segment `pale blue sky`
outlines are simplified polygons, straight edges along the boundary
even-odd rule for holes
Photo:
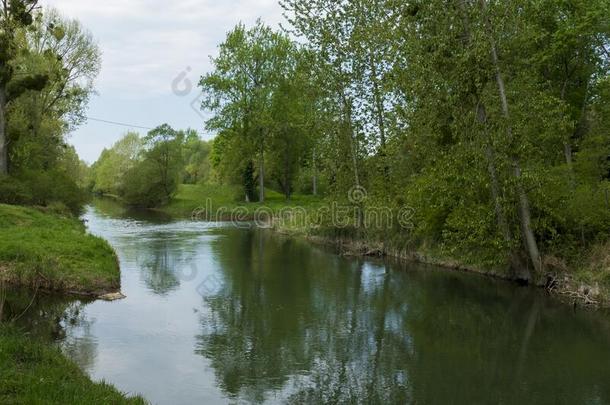
[[[282,11],[276,0],[187,0],[173,1],[151,0],[42,0],[42,5],[56,7],[64,16],[76,18],[95,36],[103,53],[103,64],[101,73],[96,82],[98,94],[92,98],[88,113],[90,117],[149,127],[153,127],[166,122],[176,128],[192,127],[203,133],[204,119],[193,107],[198,96],[196,85],[200,76],[210,70],[209,55],[215,55],[217,46],[224,38],[227,31],[241,21],[251,26],[258,18],[273,26],[278,26],[282,19]],[[69,136],[69,140],[76,148],[81,158],[90,163],[94,162],[105,147],[109,147],[129,129],[93,121],[89,121]],[[193,86],[192,91],[184,96],[172,91],[172,82],[182,74]],[[184,90],[186,82],[182,81],[177,90]]]

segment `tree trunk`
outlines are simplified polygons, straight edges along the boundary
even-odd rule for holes
[[[359,170],[358,172],[357,150],[356,141],[354,138],[354,130],[352,122],[351,113],[351,103],[343,96],[344,101],[344,105],[345,111],[344,110],[346,131],[347,132],[351,155],[352,161],[354,178],[356,187],[360,187]]]
[[[354,175],[355,185],[356,187],[360,187],[360,181],[358,168],[357,155],[355,141],[353,135],[353,131],[351,127],[351,125],[349,129],[350,145]]]
[[[318,177],[317,168],[316,153],[314,149],[313,154],[312,166],[313,172],[313,180],[312,178],[313,185],[312,183],[313,191],[313,195],[316,196],[318,195],[318,180],[317,175]]]
[[[484,126],[485,138],[485,153],[488,165],[488,172],[491,184],[491,192],[498,226],[510,250],[509,253],[510,269],[517,280],[529,281],[531,276],[527,267],[522,265],[519,253],[515,251],[513,244],[513,234],[512,232],[500,201],[500,184],[498,179],[497,170],[495,163],[495,155],[491,136],[489,132],[487,112],[484,104],[480,103],[477,106],[477,120]],[[470,21],[467,13],[465,0],[460,0],[459,5],[462,13],[462,17],[465,27],[465,37],[468,45],[471,43]],[[495,44],[493,48],[495,54]],[[503,82],[501,88],[504,89]]]
[[[589,77],[585,90],[585,94],[583,102],[581,107],[581,111],[579,119],[574,131],[573,136],[574,137],[578,136],[579,129],[582,123],[585,118],[589,96],[589,92],[590,84],[591,79]],[[572,144],[569,138],[564,144],[564,156],[572,177],[572,181],[574,182],[573,163],[573,151]],[[565,102],[568,80],[566,80],[562,88],[561,95],[561,100]]]
[[[485,140],[486,144],[485,149],[485,153],[488,165],[488,173],[490,178],[492,199],[494,204],[497,222],[506,242],[512,245],[512,237],[500,200],[500,188],[495,161],[495,155],[491,139],[487,125],[487,114],[484,105],[479,104],[477,108],[477,114],[479,122],[484,126]]]
[[[356,139],[354,139],[354,131],[352,119],[352,102],[346,95],[344,87],[341,87],[339,91],[340,98],[343,105],[343,123],[348,136],[348,139],[352,161],[354,178],[356,187],[360,187],[360,181],[358,169]],[[341,75],[344,72],[340,69]]]
[[[9,167],[8,166],[8,137],[6,131],[6,103],[7,105],[6,88],[0,84],[0,175],[7,175]]]
[[[388,179],[390,172],[390,168],[387,159],[387,154],[386,145],[387,141],[386,136],[385,110],[384,105],[384,96],[377,75],[378,71],[372,53],[369,57],[373,95],[375,107],[375,114],[376,116],[380,139],[379,157],[381,158],[381,170],[383,178]],[[383,182],[386,193],[389,191],[389,185],[387,181]]]
[[[569,139],[564,142],[564,153],[565,159],[569,169],[571,175],[573,174],[572,165],[572,147]],[[562,101],[565,102],[566,94],[569,81],[566,79],[563,84],[561,92],[561,96],[560,96]]]
[[[5,285],[3,281],[0,281],[0,323],[2,323],[3,319],[4,307],[6,298],[6,294]]]
[[[375,104],[376,113],[378,124],[380,139],[380,144],[382,153],[385,153],[386,143],[386,135],[384,113],[384,105],[380,87],[378,82],[377,73],[377,69],[372,55],[370,55],[371,80],[373,85],[373,96]]]
[[[541,259],[536,239],[531,226],[531,216],[529,200],[522,183],[522,173],[518,156],[515,153],[511,158],[511,162],[513,166],[513,175],[516,181],[518,201],[518,212],[523,238],[524,246],[537,273],[539,273],[542,269]],[[486,21],[489,39],[491,46],[492,59],[496,73],[495,75],[502,106],[502,111],[507,123],[507,128],[506,128],[509,146],[513,143],[513,133],[512,126],[510,122],[510,115],[504,80],[501,72],[497,50],[495,42],[493,38],[493,32],[488,18]],[[481,0],[482,9],[486,10],[486,0]]]
[[[519,203],[519,216],[525,245],[535,269],[538,274],[542,271],[542,263],[536,238],[531,227],[531,213],[529,200],[523,188],[521,181],[522,176],[519,159],[513,156],[513,166],[514,174],[517,184]]]
[[[262,141],[261,142],[260,154],[259,165],[259,202],[264,203],[265,199],[265,190],[264,186],[265,182],[264,178],[265,174],[264,167],[264,147]]]
[[[569,141],[564,143],[564,153],[566,161],[567,164],[570,171],[571,174],[573,170],[572,153],[572,147]]]
[[[523,266],[520,256],[513,246],[513,235],[500,200],[500,184],[498,177],[497,169],[495,163],[495,155],[491,139],[487,125],[487,115],[484,105],[480,104],[477,108],[478,119],[484,126],[486,140],[485,153],[488,165],[488,173],[490,178],[492,199],[494,203],[494,207],[498,226],[510,250],[509,255],[510,268],[514,277],[518,280],[529,281],[531,277],[526,267]]]

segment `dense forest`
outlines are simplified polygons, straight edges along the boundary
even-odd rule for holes
[[[411,208],[414,214],[412,230],[364,228],[357,217],[349,226],[336,227],[329,218],[315,231],[334,238],[353,238],[375,241],[396,249],[429,247],[445,256],[481,266],[511,268],[511,277],[526,280],[580,266],[595,255],[600,270],[607,259],[610,224],[610,42],[610,1],[558,0],[524,1],[442,0],[420,1],[369,0],[337,1],[286,0],[281,2],[288,24],[277,31],[260,21],[250,28],[241,23],[228,33],[212,60],[213,70],[201,77],[202,110],[212,114],[204,128],[215,137],[206,143],[195,130],[176,130],[165,124],[144,135],[129,132],[88,169],[64,139],[81,121],[99,66],[99,52],[89,34],[76,22],[63,19],[54,11],[44,14],[22,1],[23,9],[4,6],[2,45],[3,70],[0,80],[0,170],[10,175],[0,181],[3,202],[43,205],[65,205],[76,213],[88,192],[117,196],[130,205],[158,208],[171,202],[181,184],[220,185],[237,188],[235,201],[264,203],[269,192],[279,193],[295,205],[303,195],[365,207]],[[354,189],[362,195],[357,202],[349,198]],[[606,282],[608,277],[598,272],[595,280]]]

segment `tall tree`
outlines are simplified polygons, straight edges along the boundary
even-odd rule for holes
[[[265,158],[270,126],[270,109],[273,94],[277,86],[278,79],[285,77],[290,53],[294,51],[294,45],[285,35],[275,32],[259,20],[253,28],[247,29],[241,24],[228,33],[225,42],[219,46],[219,55],[213,59],[214,71],[202,78],[200,84],[206,96],[201,106],[217,114],[206,123],[208,129],[239,136],[243,145],[245,154],[258,160],[259,199],[262,203],[265,199]]]
[[[165,199],[169,201],[176,188],[183,162],[182,157],[182,144],[184,140],[184,132],[175,130],[167,124],[164,124],[150,131],[144,139],[145,147],[144,159],[150,161],[156,169],[156,174],[164,194]]]
[[[17,55],[18,51],[15,37],[19,29],[31,25],[33,21],[32,14],[37,6],[38,0],[2,0],[0,7],[0,175],[7,174],[9,169],[8,140],[6,128],[7,114],[6,110],[9,99],[8,88],[9,83],[14,79],[14,68],[11,63]],[[40,84],[36,82],[35,88],[40,88]],[[23,85],[27,84],[22,78]]]
[[[99,49],[92,37],[77,21],[64,18],[55,10],[50,9],[35,14],[34,24],[27,30],[23,30],[17,37],[19,45],[23,50],[15,58],[15,77],[44,78],[43,85],[40,91],[26,91],[16,78],[9,85],[11,96],[8,121],[10,147],[9,156],[14,170],[27,169],[43,170],[52,167],[64,148],[66,135],[84,121],[84,113],[90,97],[94,91],[93,82],[99,72],[101,62]],[[15,91],[15,87],[22,87]]]

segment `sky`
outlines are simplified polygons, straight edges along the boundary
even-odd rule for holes
[[[200,77],[211,70],[210,57],[216,55],[218,46],[224,39],[227,32],[240,22],[251,25],[259,18],[273,27],[278,27],[283,20],[281,8],[276,0],[182,0],[178,1],[152,0],[41,0],[43,7],[55,7],[66,17],[78,19],[97,41],[102,53],[102,70],[96,81],[97,95],[92,97],[87,114],[90,118],[129,124],[134,128],[112,125],[90,119],[69,136],[68,142],[73,144],[83,160],[91,164],[98,158],[102,150],[111,146],[131,128],[143,134],[148,131],[134,126],[151,128],[166,123],[177,129],[193,128],[198,130],[205,139],[213,136],[204,130],[205,114],[199,111],[199,92],[197,86]]]

